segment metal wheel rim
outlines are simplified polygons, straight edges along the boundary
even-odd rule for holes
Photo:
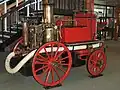
[[[68,75],[70,71],[72,63],[72,59],[71,54],[68,49],[64,44],[57,42],[50,42],[43,45],[43,46],[39,48],[35,55],[33,59],[32,65],[32,69],[33,75],[36,81],[40,84],[44,86],[54,86],[58,84],[62,83],[62,81],[64,81]],[[54,56],[55,58],[54,59],[58,57],[57,55],[59,52],[58,51],[60,47],[61,45],[64,49],[61,53],[64,53],[64,50],[66,51],[68,55],[67,58],[69,63],[67,64],[63,64],[63,63],[60,65],[64,65],[68,66],[67,70],[65,72],[63,68],[61,70],[60,66],[59,69],[65,73],[61,78],[59,75],[59,74],[55,68],[55,66],[51,67],[53,66],[48,66],[48,62],[47,61],[47,65],[45,67],[44,65],[39,68],[40,71],[42,68],[43,71],[41,75],[47,73],[47,74],[46,78],[44,75],[45,79],[45,81],[43,81],[38,77],[36,73],[38,72],[36,72],[37,70],[35,72],[35,67],[36,57],[37,57],[39,52],[43,49],[44,49],[46,54],[47,54],[48,58],[48,61],[50,61],[51,59],[51,63]],[[47,51],[46,50],[47,45],[48,46],[51,45],[51,51],[52,51],[54,45],[58,45],[57,49],[54,55],[53,54],[53,58],[52,55],[53,52],[51,52],[51,55],[52,59],[50,57]],[[48,74],[51,73],[52,75],[51,74],[52,78],[51,76],[52,80],[51,83],[47,83],[50,81],[48,81],[49,77]],[[56,74],[59,79],[55,81],[54,82],[54,78],[53,71],[55,75],[56,72]],[[60,59],[63,61],[66,59],[64,58]],[[60,61],[58,58],[57,61]],[[58,62],[57,62],[57,63],[61,64]],[[45,69],[46,68],[48,69]]]
[[[104,51],[100,50],[97,50],[93,52],[90,56],[87,61],[87,69],[89,73],[93,76],[97,76],[101,74],[104,70],[106,66],[106,57]],[[99,62],[102,62],[102,64],[100,67]],[[98,56],[99,54],[99,58]],[[100,54],[101,54],[101,55],[100,56]],[[96,56],[97,56],[97,57],[96,58]]]

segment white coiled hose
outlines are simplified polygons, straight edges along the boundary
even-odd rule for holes
[[[26,56],[13,68],[10,67],[10,60],[13,59],[11,58],[15,56],[15,53],[13,52],[10,53],[7,57],[5,61],[5,68],[7,71],[8,72],[12,74],[16,73],[29,61],[34,55],[36,51],[37,50],[34,50],[31,52]]]

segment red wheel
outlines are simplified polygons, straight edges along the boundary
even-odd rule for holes
[[[13,49],[13,53],[14,52],[21,49],[20,48],[20,47],[23,43],[23,38],[21,37]]]
[[[68,75],[70,71],[72,63],[72,59],[71,54],[68,49],[64,44],[57,42],[50,42],[43,45],[43,46],[39,48],[35,55],[33,59],[32,65],[32,69],[33,75],[36,81],[42,85],[45,86],[55,86],[61,83]]]
[[[104,70],[106,66],[106,57],[104,51],[100,50],[97,50],[93,52],[90,56],[87,61],[87,69],[89,73],[93,76],[97,76],[101,74]]]

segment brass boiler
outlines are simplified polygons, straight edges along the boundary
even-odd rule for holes
[[[43,0],[43,6],[44,4],[43,8],[44,14],[43,18],[45,26],[45,28],[43,40],[44,43],[52,41],[58,41],[59,37],[58,36],[58,31],[55,27],[54,21],[53,17],[54,19],[53,12],[53,5],[48,2],[48,0]]]

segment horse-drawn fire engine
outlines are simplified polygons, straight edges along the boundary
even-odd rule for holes
[[[48,5],[48,0],[43,0],[43,5],[44,15],[42,24],[36,25],[31,25],[27,22],[23,22],[23,34],[15,46],[13,50],[7,57],[5,63],[5,67],[8,72],[12,74],[14,74],[18,72],[23,70],[23,68],[28,66],[29,64],[31,67],[31,71],[34,78],[38,83],[44,86],[55,86],[62,83],[67,77],[70,71],[72,66],[78,66],[82,63],[79,62],[85,61],[86,63],[86,67],[90,75],[95,77],[100,75],[104,70],[106,66],[106,56],[104,50],[104,42],[96,39],[96,18],[95,14],[87,13],[88,12],[83,13],[79,12],[79,11],[75,13],[73,19],[71,20],[59,20],[59,21],[56,26],[56,24],[53,20],[53,14],[52,5]],[[66,22],[70,23],[70,25],[65,25]]]

